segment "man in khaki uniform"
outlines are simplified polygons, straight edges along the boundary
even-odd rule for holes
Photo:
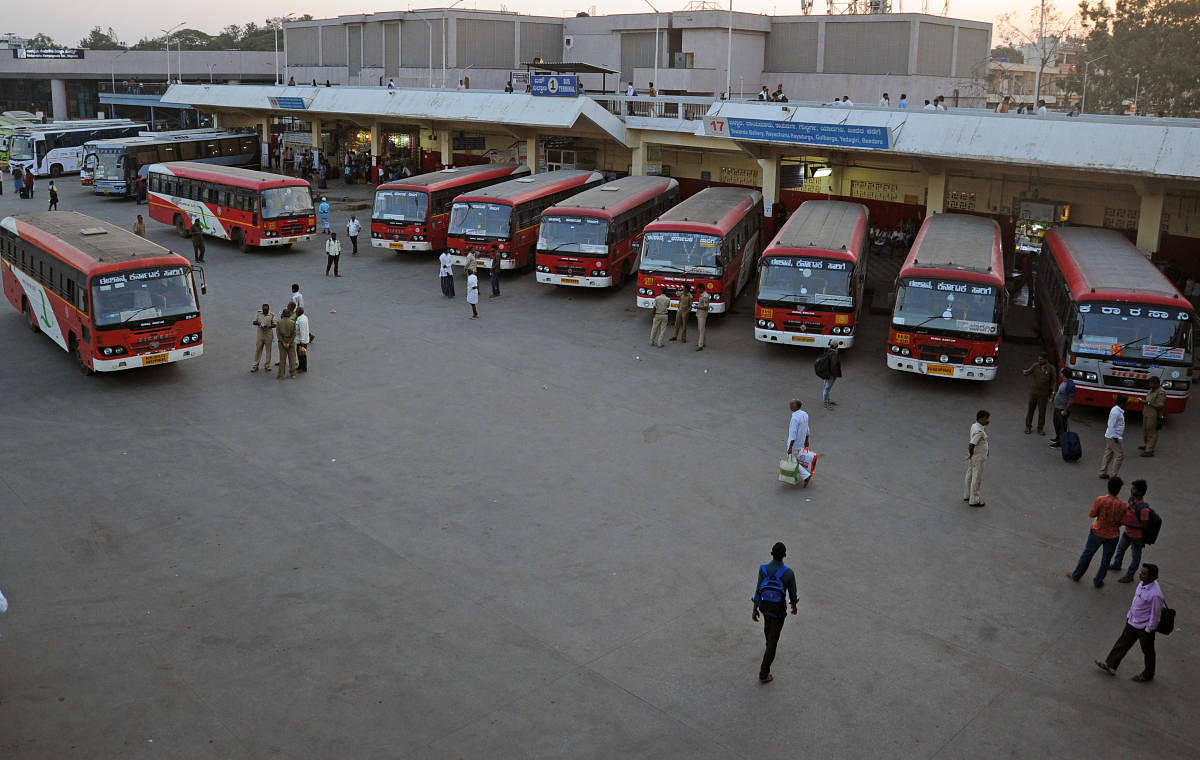
[[[689,285],[684,285],[679,298],[679,302],[675,322],[675,327],[673,336],[670,341],[680,340],[681,342],[686,343],[686,334],[688,319],[692,307],[693,295]]]
[[[661,292],[654,300],[652,326],[650,336],[650,346],[663,347],[666,329],[669,316],[670,299],[665,293]]]
[[[284,375],[284,367],[286,363],[289,377],[296,378],[297,354],[295,339],[296,333],[296,323],[290,306],[284,309],[276,324],[276,334],[278,339],[280,360],[277,378],[282,379]]]
[[[703,350],[705,345],[705,337],[706,321],[709,314],[711,297],[707,290],[702,290],[700,295],[696,300],[694,307],[698,324],[697,352]]]
[[[1047,403],[1054,394],[1054,372],[1048,361],[1048,355],[1044,352],[1038,355],[1037,361],[1027,369],[1023,370],[1023,375],[1031,376],[1031,380],[1024,433],[1029,435],[1032,431],[1032,421],[1035,407],[1038,413],[1037,429],[1038,435],[1045,435],[1044,427]]]
[[[1151,377],[1149,381],[1149,390],[1146,397],[1142,415],[1144,444],[1138,448],[1142,449],[1141,457],[1154,457],[1158,438],[1159,428],[1167,400],[1166,394],[1158,377]]]
[[[985,429],[990,421],[990,413],[984,409],[977,412],[976,422],[972,424],[970,431],[967,458],[968,462],[965,479],[963,500],[973,507],[983,507],[984,503],[981,499],[981,487],[984,465],[989,455],[989,446],[988,437]]]
[[[264,369],[270,369],[272,358],[272,343],[274,339],[273,331],[276,326],[276,317],[269,309],[269,304],[263,304],[261,312],[255,314],[252,325],[256,326],[257,339],[254,360],[251,372],[258,372],[260,357],[265,350],[265,360]]]

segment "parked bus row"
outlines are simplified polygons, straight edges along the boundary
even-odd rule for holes
[[[93,141],[86,144],[81,179],[85,170],[90,174],[94,194],[112,197],[128,198],[133,196],[139,171],[144,175],[148,166],[159,163],[183,161],[230,166],[259,165],[261,146],[257,135],[239,131],[206,129],[185,132],[153,133],[132,137]]]
[[[147,124],[126,120],[114,122],[65,122],[18,129],[12,132],[8,141],[8,162],[11,167],[19,167],[38,176],[57,177],[79,171],[83,160],[83,148],[87,142],[103,139],[138,136],[139,132],[147,129]]]
[[[15,123],[0,126],[0,169],[8,169],[10,164],[10,153],[13,135],[26,135],[33,133],[56,135],[60,130],[82,135],[80,145],[93,138],[87,132],[96,132],[95,138],[124,136],[136,132],[124,132],[128,128],[145,129],[147,125],[137,123],[129,119],[95,119],[60,121],[54,121],[46,123]],[[123,131],[113,132],[106,131],[116,128]]]

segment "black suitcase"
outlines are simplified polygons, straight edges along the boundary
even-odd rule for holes
[[[1063,460],[1069,462],[1074,462],[1079,460],[1082,455],[1081,443],[1078,434],[1072,431],[1064,431],[1060,436],[1060,447]]]

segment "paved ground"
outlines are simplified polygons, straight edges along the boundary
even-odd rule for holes
[[[0,582],[12,605],[0,621],[0,758],[484,758],[506,757],[855,758],[1195,758],[1200,664],[1192,619],[1200,605],[1195,508],[1196,410],[1170,422],[1157,459],[1129,459],[1122,475],[1147,478],[1165,530],[1147,557],[1161,564],[1166,595],[1181,611],[1181,630],[1159,643],[1159,677],[1149,686],[1128,681],[1142,661],[1136,648],[1114,680],[1092,666],[1119,634],[1132,589],[1111,581],[1102,591],[1064,579],[1086,538],[1104,413],[1079,414],[1085,462],[1067,466],[1041,437],[1022,435],[1024,377],[1036,346],[1006,345],[1000,379],[982,386],[893,374],[884,367],[885,318],[872,314],[836,388],[837,412],[822,411],[810,354],[753,341],[748,298],[710,330],[711,350],[646,347],[648,322],[627,287],[613,294],[549,289],[528,276],[506,277],[502,299],[483,302],[477,323],[462,300],[441,299],[432,261],[369,249],[345,259],[342,279],[325,278],[318,242],[283,252],[242,254],[222,242],[208,244],[205,357],[181,364],[85,379],[47,338],[29,334],[15,310],[0,310],[3,455],[0,459]],[[280,308],[293,281],[301,282],[317,337],[308,376],[289,381],[251,373],[252,314],[264,299]],[[786,623],[772,685],[756,682],[762,630],[749,620],[755,570],[777,538],[786,541],[801,584],[801,613]],[[822,463],[808,490],[787,489],[773,478],[793,394],[805,399]],[[984,510],[960,502],[965,436],[979,406],[993,412]],[[62,205],[131,223],[134,205],[94,200],[64,179]],[[44,207],[6,193],[0,212]],[[178,249],[183,241],[153,222],[151,238]]]

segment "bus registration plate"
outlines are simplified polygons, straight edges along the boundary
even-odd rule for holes
[[[564,284],[570,284],[575,285],[579,284],[579,280],[576,278],[572,278],[564,277],[560,280]]]
[[[401,249],[405,246],[404,245],[403,243],[398,243],[394,242],[389,244],[389,248],[394,249]]]
[[[160,353],[156,354],[146,355],[142,357],[143,366],[166,363],[168,359],[168,353]]]
[[[928,374],[944,376],[954,376],[954,368],[951,366],[930,363],[925,367]]]
[[[792,342],[805,343],[813,343],[815,339],[813,337],[805,335],[792,335]]]

